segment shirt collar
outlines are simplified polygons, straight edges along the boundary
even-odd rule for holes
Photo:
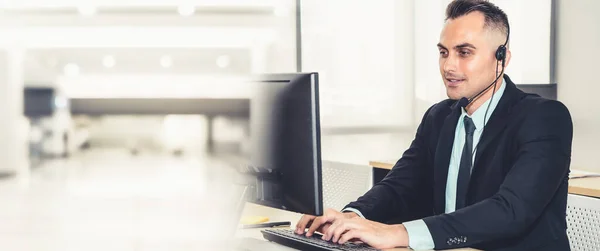
[[[493,98],[489,99],[484,103],[470,116],[469,116],[464,108],[461,109],[462,112],[461,117],[461,121],[463,116],[467,116],[472,119],[476,127],[476,131],[482,130],[484,126],[484,116],[486,125],[497,105],[504,92],[506,85],[505,81],[503,81],[499,89],[494,93]],[[488,107],[489,103],[489,110],[487,116],[485,116],[486,110]],[[492,102],[490,105],[490,101]]]

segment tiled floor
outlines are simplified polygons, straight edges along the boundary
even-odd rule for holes
[[[63,160],[51,161],[33,170],[29,176],[0,181],[0,250],[17,251],[100,250],[105,251],[206,250],[205,241],[226,236],[224,230],[231,226],[225,219],[233,219],[233,206],[235,192],[227,181],[229,167],[223,162],[207,156],[180,157],[148,155],[132,156],[122,150],[94,150]]]

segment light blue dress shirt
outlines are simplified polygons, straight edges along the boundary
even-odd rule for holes
[[[456,207],[456,193],[458,177],[458,173],[462,154],[465,142],[464,116],[469,116],[463,108],[456,127],[454,141],[450,160],[445,193],[446,200],[445,209],[445,213],[450,213],[455,211]],[[505,85],[503,82],[497,92],[493,95],[493,99],[489,99],[483,104],[470,116],[476,127],[473,137],[473,144],[475,147],[472,161],[474,161],[477,149],[476,147],[482,134],[484,129],[484,125],[490,118],[505,90]],[[415,250],[423,250],[434,249],[435,245],[429,229],[422,219],[403,223],[408,232],[409,240],[409,247]],[[346,208],[342,211],[356,212],[361,217],[365,218],[360,211],[354,208]],[[488,103],[490,107],[488,111],[487,117],[485,117],[486,109],[488,109]]]

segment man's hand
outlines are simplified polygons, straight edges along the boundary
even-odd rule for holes
[[[329,208],[331,209],[326,209],[324,215],[318,217],[310,215],[303,215],[296,225],[296,234],[304,234],[307,226],[310,229],[306,232],[306,236],[310,237],[316,231],[323,233],[328,230],[329,226],[333,223],[340,220],[345,219],[349,219],[359,217],[357,214],[352,212],[342,213],[336,210]]]
[[[325,232],[323,236],[324,240],[335,242],[343,244],[349,241],[354,241],[358,240],[378,249],[382,249],[408,246],[408,234],[406,229],[402,224],[394,225],[389,225],[367,220],[356,216],[355,218],[338,220],[332,223]]]

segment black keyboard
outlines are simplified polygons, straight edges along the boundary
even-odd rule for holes
[[[290,229],[266,229],[261,231],[264,238],[270,241],[293,248],[301,250],[330,251],[372,251],[379,250],[362,243],[358,244],[348,242],[342,245],[328,241],[321,240],[321,235],[316,233],[310,237],[306,237],[305,235],[299,235]]]

